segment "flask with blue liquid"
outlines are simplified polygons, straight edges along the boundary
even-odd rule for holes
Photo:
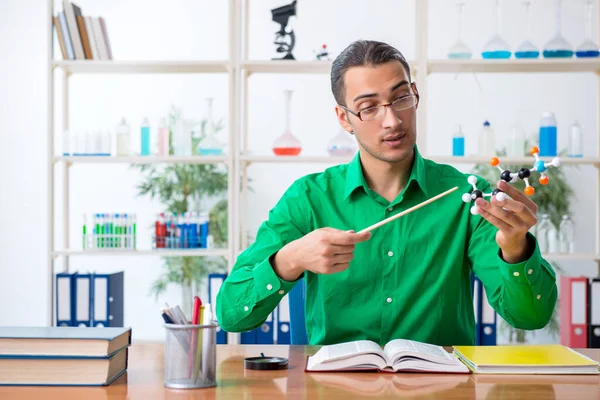
[[[532,37],[531,32],[531,14],[530,12],[531,0],[523,0],[523,4],[525,8],[525,17],[527,26],[526,33],[526,37],[516,50],[515,53],[515,58],[524,58],[529,59],[534,58],[538,58],[540,54],[539,50],[533,43],[530,39]]]
[[[599,57],[600,53],[599,48],[592,38],[592,12],[593,0],[585,0],[585,14],[586,38],[576,50],[576,57],[580,58],[584,58]]]
[[[557,156],[557,125],[556,120],[553,113],[549,112],[544,112],[540,123],[539,134],[539,147],[540,151],[539,156],[543,157],[546,156]]]
[[[453,135],[452,146],[452,156],[464,156],[465,144],[465,139],[464,134],[462,130],[462,125],[457,125],[456,129]]]
[[[552,39],[544,46],[543,56],[546,58],[572,58],[574,53],[571,45],[563,36],[561,32],[561,0],[555,0],[555,7],[556,11],[555,16],[555,33]]]
[[[495,32],[488,42],[485,45],[482,51],[482,58],[487,59],[507,59],[511,57],[512,53],[508,44],[500,35],[501,26],[500,28],[501,23],[500,19],[501,11],[500,0],[495,0]]]

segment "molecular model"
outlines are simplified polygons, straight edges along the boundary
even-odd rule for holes
[[[545,173],[548,167],[560,167],[560,160],[557,156],[550,162],[545,162],[539,159],[539,149],[535,146],[530,149],[530,154],[536,159],[531,169],[525,168],[521,168],[518,172],[514,173],[501,167],[499,159],[496,156],[491,159],[490,164],[498,168],[500,172],[500,179],[508,183],[515,183],[518,179],[522,179],[525,183],[524,193],[528,196],[532,196],[536,190],[528,183],[531,176],[531,172],[540,172],[539,183],[546,186],[549,182],[549,178]],[[473,188],[473,192],[463,194],[462,199],[465,202],[470,202],[480,198],[496,196],[497,201],[502,201],[506,199],[506,194],[497,188],[492,193],[486,194],[477,189],[476,183],[478,179],[474,176],[469,176],[467,180]],[[472,206],[470,212],[475,215],[479,213],[476,205]]]

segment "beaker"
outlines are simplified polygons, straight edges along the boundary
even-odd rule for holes
[[[213,98],[207,98],[207,119],[205,125],[205,129],[204,134],[197,146],[196,150],[198,154],[203,155],[223,155],[223,146],[217,138],[216,135],[217,134],[214,123],[212,115],[212,108]]]
[[[354,141],[350,138],[350,134],[343,129],[339,129],[341,130],[331,139],[329,141],[327,145],[327,151],[330,156],[336,156],[340,157],[349,156],[353,155],[356,151],[357,147]]]
[[[518,47],[515,52],[515,58],[538,58],[540,53],[539,49],[534,45],[530,39],[531,37],[531,16],[530,12],[531,0],[525,0],[521,3],[523,3],[525,10],[526,31],[526,35],[524,40]]]
[[[586,37],[585,39],[576,50],[576,56],[580,58],[585,58],[596,57],[600,56],[600,52],[598,46],[592,38],[592,12],[593,0],[585,0],[585,23]]]
[[[562,36],[561,29],[561,0],[555,0],[555,33],[552,39],[544,46],[543,56],[546,58],[571,58],[574,53],[571,44]]]
[[[291,132],[290,126],[291,124],[291,102],[292,90],[284,90],[285,110],[285,124],[284,133],[278,137],[276,139],[273,144],[273,151],[275,155],[282,156],[294,156],[300,154],[302,147],[301,143]]]
[[[500,35],[501,25],[501,9],[500,0],[495,0],[495,32],[487,43],[486,43],[482,52],[482,57],[485,59],[509,59],[512,53],[508,44]]]
[[[456,0],[457,24],[457,39],[454,45],[449,49],[448,56],[449,59],[470,59],[472,56],[472,52],[470,48],[465,44],[462,38],[462,16],[464,5],[464,0]]]

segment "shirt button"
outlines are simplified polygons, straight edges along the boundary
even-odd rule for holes
[[[266,288],[268,289],[266,290],[272,290],[273,286],[271,284],[267,284]]]
[[[285,294],[284,293],[284,290],[280,290],[277,292],[281,295]]]
[[[388,209],[388,211],[393,211],[393,206],[390,206]]]
[[[533,271],[533,269],[529,269],[528,272],[529,275],[531,275]]]
[[[249,309],[249,307],[248,306],[244,306],[244,311],[248,311]]]
[[[392,302],[392,298],[390,297],[389,297],[386,299],[387,303],[391,303]]]
[[[541,295],[539,294],[535,297],[539,300],[541,297]]]
[[[388,251],[387,255],[390,257],[391,257],[395,254],[391,251]]]
[[[520,275],[519,272],[516,271],[512,274],[516,277],[518,277]]]

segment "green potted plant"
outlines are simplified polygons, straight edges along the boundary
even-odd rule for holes
[[[202,211],[207,201],[223,196],[227,191],[227,172],[222,165],[212,164],[143,164],[132,166],[141,172],[143,177],[137,188],[139,196],[148,196],[152,199],[158,199],[167,211],[175,212],[179,215],[189,211]],[[150,292],[157,298],[166,291],[170,284],[180,285],[182,292],[181,308],[186,315],[190,315],[193,296],[199,291],[209,273],[228,270],[226,260],[222,257],[202,257],[185,256],[181,257],[162,257],[164,271],[153,283]],[[215,248],[228,247],[227,199],[221,199],[214,204],[209,212],[209,232],[213,239]],[[201,129],[192,138],[192,149],[196,149],[197,145],[206,135],[207,119],[193,124]],[[172,107],[169,117],[170,127],[174,126],[181,114],[180,110]],[[213,128],[218,132],[224,127],[220,120]]]
[[[558,231],[562,216],[571,214],[570,203],[574,193],[562,168],[553,168],[547,172],[550,179],[549,185],[543,186],[537,182],[537,173],[529,184],[535,187],[535,193],[532,199],[537,205],[539,214],[548,214],[556,230]],[[499,318],[499,332],[507,335],[511,343],[526,343],[529,335],[535,335],[535,331],[528,331],[514,328]],[[494,189],[500,177],[498,168],[489,164],[477,164],[472,171],[473,174],[480,176],[488,181]],[[558,299],[550,321],[544,329],[556,340],[559,336],[560,331],[559,320],[559,305],[560,299]],[[523,155],[531,158],[531,165],[510,165],[502,162],[502,157],[506,155],[507,150],[503,149],[496,154],[500,159],[500,167],[515,172],[524,167],[532,168],[534,159],[529,153],[529,145],[526,141],[525,146],[527,152]],[[526,184],[520,179],[512,185],[522,192]],[[551,262],[552,266],[557,274],[557,278],[563,271],[558,264]],[[558,156],[563,156],[566,154],[563,150]]]

